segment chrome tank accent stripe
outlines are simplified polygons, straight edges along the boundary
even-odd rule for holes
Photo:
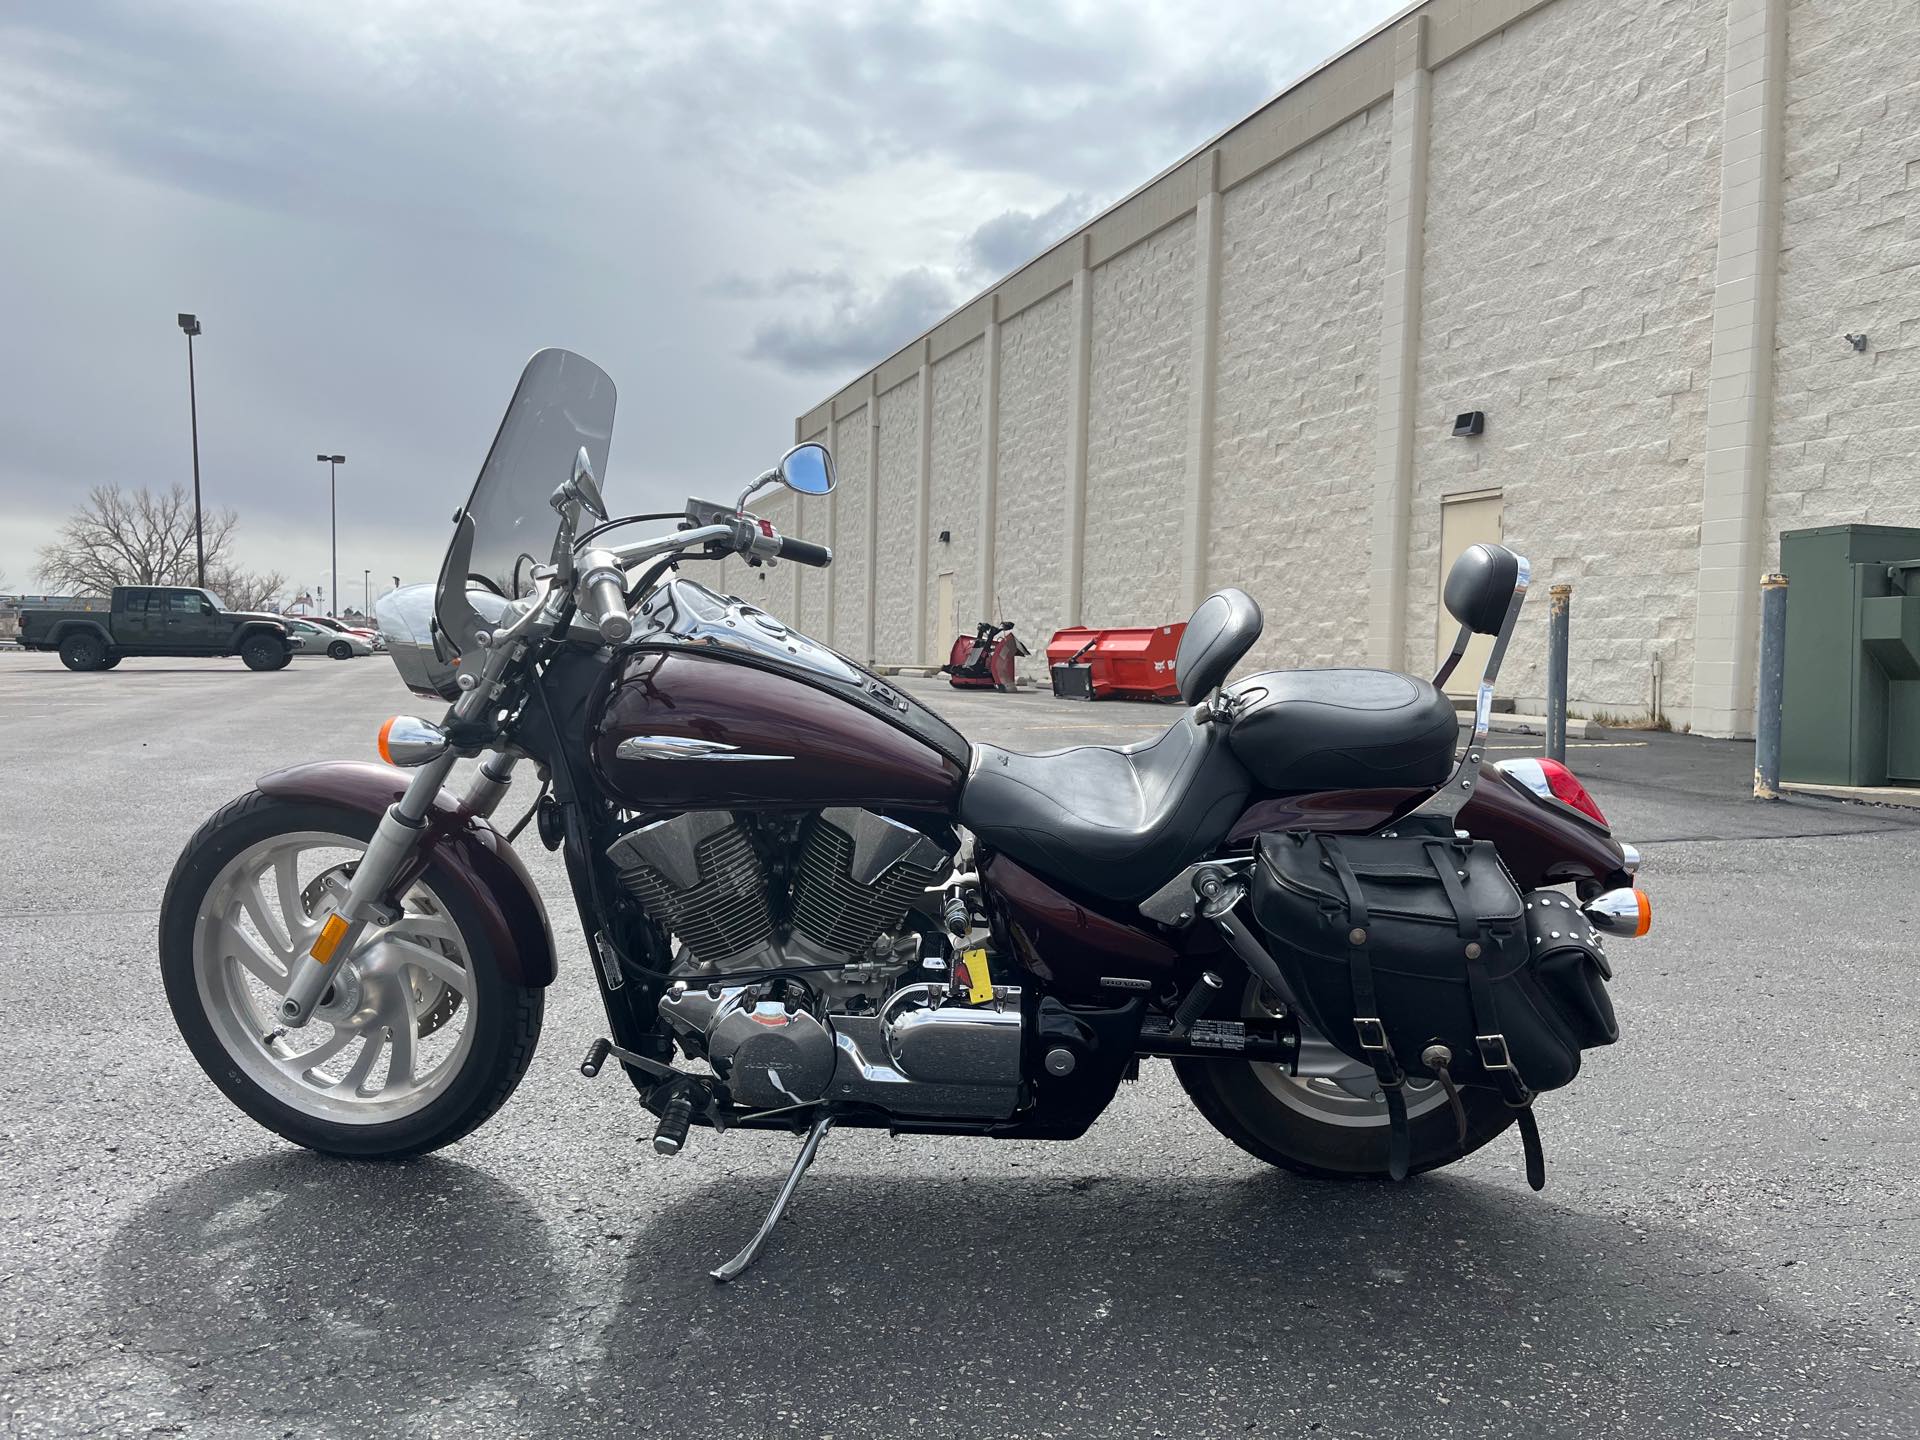
[[[627,737],[619,742],[615,751],[616,757],[625,760],[791,761],[794,757],[789,755],[743,752],[733,745],[691,737],[654,735]]]

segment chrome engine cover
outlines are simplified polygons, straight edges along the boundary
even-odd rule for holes
[[[911,984],[893,991],[876,1013],[818,1015],[755,996],[754,987],[673,988],[660,1000],[660,1014],[706,1058],[726,1084],[737,1106],[772,1110],[817,1102],[870,1105],[896,1115],[935,1118],[1006,1118],[1017,1109],[1022,1075],[1023,1022],[1019,987],[997,987],[993,1001],[973,1006],[944,984]]]

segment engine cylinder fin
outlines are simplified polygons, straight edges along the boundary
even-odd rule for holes
[[[940,877],[949,860],[944,850],[929,838],[907,826],[864,810],[832,809],[815,818],[802,844],[793,891],[792,918],[795,931],[819,951],[831,954],[861,955],[879,935],[898,923],[913,901]]]
[[[725,812],[693,812],[645,825],[620,837],[607,850],[621,881],[654,920],[679,939],[702,965],[720,966],[760,951],[771,942],[773,929],[764,868],[748,834]]]

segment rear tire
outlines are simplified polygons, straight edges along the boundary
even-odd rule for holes
[[[117,667],[125,656],[116,653],[109,655],[98,668],[102,670],[111,670]]]
[[[59,656],[64,666],[73,672],[89,672],[107,668],[108,651],[106,646],[97,635],[87,632],[71,633],[59,643]]]
[[[437,1068],[415,1074],[411,1042],[407,1078],[399,1092],[389,1090],[398,1049],[376,985],[392,983],[371,966],[362,974],[363,949],[336,981],[353,995],[341,1007],[354,1013],[328,1015],[325,1003],[304,1030],[289,1034],[268,1031],[275,1021],[259,1009],[235,1005],[236,953],[252,952],[237,964],[263,983],[260,946],[235,937],[244,933],[231,924],[241,912],[250,916],[255,935],[265,934],[262,911],[283,930],[286,894],[263,876],[252,878],[251,909],[237,899],[246,893],[253,864],[275,865],[276,846],[316,843],[327,852],[364,849],[377,819],[360,811],[312,801],[282,800],[252,791],[211,816],[182,852],[168,884],[160,922],[160,970],[173,1018],[202,1069],[239,1109],[266,1128],[318,1152],[362,1159],[401,1159],[453,1144],[490,1118],[512,1094],[530,1064],[543,1023],[544,990],[509,981],[478,916],[453,876],[432,861],[404,900],[407,910],[424,909],[435,933],[457,938],[453,967],[445,972],[460,980],[459,1003],[448,1006],[441,1024],[458,1022],[469,1029]],[[352,1043],[378,1044],[383,1026],[388,1050],[384,1064],[373,1064],[362,1085],[385,1071],[376,1094],[353,1088],[352,1071],[343,1080],[309,1072],[305,1061],[321,1053],[352,1054]],[[299,875],[291,888],[306,912],[297,917],[299,929],[272,957],[282,961],[315,933],[320,879]],[[348,1043],[345,1050],[327,1051],[343,1024],[373,1014],[366,1041]],[[255,1006],[277,1002],[272,983],[254,987]],[[428,1010],[404,1010],[428,1035]],[[405,936],[412,916],[404,917],[389,934]],[[334,1036],[323,1039],[320,1030],[332,1025]]]
[[[291,657],[281,642],[268,635],[256,635],[243,642],[240,651],[241,657],[249,669],[262,672],[282,669]]]
[[[1349,1094],[1329,1081],[1303,1081],[1286,1074],[1284,1067],[1255,1061],[1174,1059],[1175,1075],[1204,1118],[1227,1139],[1258,1159],[1301,1175],[1340,1180],[1389,1180],[1389,1127],[1385,1104]],[[1516,1114],[1497,1093],[1478,1087],[1459,1091],[1467,1122],[1467,1140],[1462,1146],[1452,1111],[1437,1086],[1430,1084],[1405,1092],[1409,1113],[1409,1174],[1449,1165],[1489,1143],[1513,1123]],[[1250,983],[1243,992],[1224,990],[1210,1013],[1222,1019],[1272,1015],[1263,987]]]
[[[353,657],[352,647],[346,641],[336,641],[329,644],[328,653],[331,658],[339,662]]]

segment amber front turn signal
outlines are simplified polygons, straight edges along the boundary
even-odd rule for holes
[[[415,716],[397,715],[388,719],[380,729],[377,741],[377,750],[383,762],[403,768],[416,767],[436,758],[445,752],[448,742],[445,732],[437,725]]]

